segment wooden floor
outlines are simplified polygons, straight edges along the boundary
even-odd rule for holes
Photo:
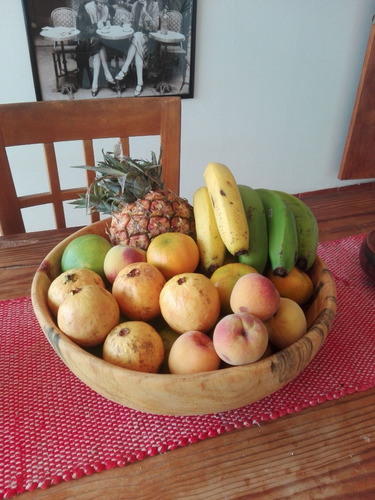
[[[375,182],[370,182],[361,184],[300,194],[299,197],[310,207],[318,221],[319,227],[319,237],[320,241],[333,240],[353,234],[363,234],[375,228]]]

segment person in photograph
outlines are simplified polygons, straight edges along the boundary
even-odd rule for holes
[[[97,29],[103,27],[104,22],[109,21],[114,12],[113,7],[108,5],[108,0],[89,0],[80,5],[77,16],[77,27],[80,31],[80,50],[88,52],[88,56],[92,58],[93,73],[92,77],[91,92],[93,97],[97,96],[99,89],[99,80],[100,68],[103,67],[104,75],[107,81],[110,86],[115,86],[116,83],[111,74],[108,66],[106,49],[102,42],[97,38],[96,33]]]
[[[134,94],[135,96],[139,96],[143,89],[143,69],[145,64],[148,59],[150,52],[150,40],[148,34],[153,31],[157,31],[159,27],[159,9],[158,2],[153,0],[137,0],[132,7],[132,26],[134,33],[124,64],[115,79],[120,82],[125,78],[128,72],[130,65],[134,60],[136,69],[137,83]]]

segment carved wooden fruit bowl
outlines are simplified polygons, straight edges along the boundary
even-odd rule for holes
[[[61,242],[45,258],[34,277],[31,294],[35,314],[47,338],[61,359],[77,377],[102,396],[128,407],[150,413],[170,415],[193,415],[214,413],[238,408],[255,402],[275,392],[297,376],[312,360],[322,345],[332,325],[336,311],[336,287],[330,272],[319,257],[309,272],[314,284],[314,297],[306,312],[308,329],[304,337],[289,347],[253,364],[237,367],[232,367],[210,372],[188,375],[154,374],[136,372],[113,365],[86,351],[74,343],[57,327],[56,322],[47,305],[47,291],[52,280],[61,273],[60,262],[63,251],[71,240],[84,234],[93,233],[106,236],[106,228],[111,220],[107,219],[83,228]]]

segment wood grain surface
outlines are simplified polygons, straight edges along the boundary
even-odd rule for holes
[[[59,484],[48,490],[22,494],[22,500],[35,499],[98,499],[167,500],[181,499],[186,500],[255,499],[279,500],[288,498],[307,499],[373,499],[375,494],[375,431],[374,427],[375,391],[372,390],[306,409],[301,412],[245,429],[232,432],[157,456],[117,469],[105,471],[87,478]]]
[[[133,499],[260,499],[280,499],[293,497],[305,499],[375,499],[375,388],[337,400],[330,401],[260,425],[234,431],[122,467],[106,471],[69,482],[64,482],[45,490],[40,489],[21,495],[21,499],[93,499],[104,498],[108,500]],[[364,233],[374,228],[375,214],[375,197],[374,182],[364,185],[301,195],[318,218],[321,241]],[[30,286],[34,273],[44,256],[73,229],[50,233],[36,233],[0,238],[0,299],[30,294]]]

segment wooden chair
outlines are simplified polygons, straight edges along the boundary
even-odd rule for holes
[[[136,98],[60,101],[51,101],[9,104],[0,105],[0,183],[1,187],[0,206],[0,230],[2,235],[7,235],[26,232],[21,210],[28,207],[53,203],[56,227],[65,229],[66,225],[63,202],[77,198],[79,193],[84,193],[94,178],[94,172],[87,172],[87,185],[69,189],[61,189],[55,149],[55,142],[82,140],[86,165],[95,165],[93,139],[120,138],[123,144],[124,154],[131,155],[129,148],[129,138],[140,136],[159,136],[162,150],[163,180],[167,188],[179,193],[180,161],[181,102],[180,97],[144,97]],[[50,191],[18,197],[8,158],[7,148],[14,146],[22,146],[31,144],[43,144],[50,187]],[[99,220],[98,214],[92,214],[92,221]],[[27,156],[25,156],[24,169],[28,168]],[[143,157],[149,158],[149,150]],[[158,157],[159,151],[155,151]]]

